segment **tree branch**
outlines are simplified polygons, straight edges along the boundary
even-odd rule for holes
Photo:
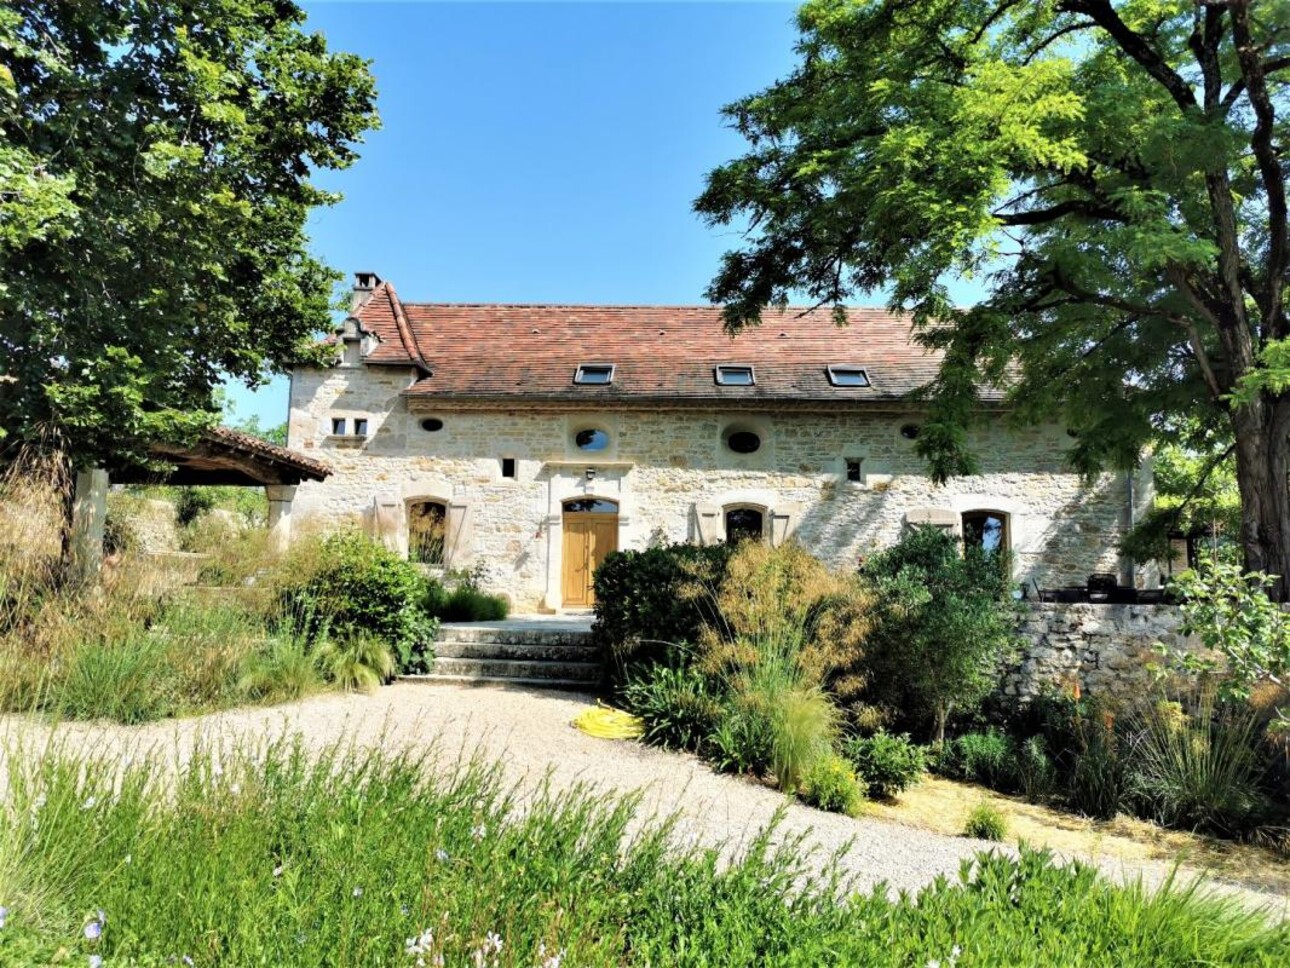
[[[1265,275],[1266,285],[1260,301],[1264,331],[1267,338],[1279,338],[1282,334],[1282,292],[1287,264],[1287,201],[1284,180],[1276,149],[1272,141],[1275,118],[1275,111],[1267,87],[1263,64],[1251,34],[1249,18],[1249,0],[1230,0],[1234,40],[1248,99],[1254,111],[1256,124],[1251,136],[1251,144],[1267,197],[1269,236],[1269,243]]]

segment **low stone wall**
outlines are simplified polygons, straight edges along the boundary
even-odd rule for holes
[[[1077,681],[1083,693],[1122,701],[1142,694],[1156,679],[1152,666],[1160,666],[1163,658],[1154,650],[1158,642],[1174,647],[1185,647],[1190,643],[1178,632],[1183,618],[1179,609],[1172,605],[1038,604],[1031,605],[1020,629],[1027,642],[1020,662],[1006,672],[1004,690],[1007,695],[1031,697],[1046,687],[1069,688]]]

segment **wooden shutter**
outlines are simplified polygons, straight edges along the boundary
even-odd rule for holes
[[[471,552],[471,518],[468,505],[461,503],[448,503],[445,527],[444,567],[458,567],[459,563],[468,559]]]
[[[700,545],[716,545],[724,540],[724,524],[721,508],[715,505],[701,504],[695,503],[694,508],[695,525],[694,536]]]

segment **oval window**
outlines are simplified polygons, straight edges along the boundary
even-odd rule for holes
[[[761,439],[756,433],[749,431],[734,431],[728,435],[726,442],[729,449],[735,453],[744,454],[750,454],[756,452],[761,447]]]
[[[422,429],[428,432],[436,432],[442,430],[444,426],[444,422],[440,419],[436,418],[429,418],[421,421],[420,425]]]
[[[575,444],[580,451],[600,451],[607,448],[610,438],[607,432],[598,428],[588,428],[577,432],[574,437]]]
[[[900,435],[907,440],[914,440],[920,435],[920,427],[916,424],[910,423],[903,425],[900,429]]]

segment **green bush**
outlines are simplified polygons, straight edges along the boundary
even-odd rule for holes
[[[1007,834],[1007,821],[1001,812],[986,801],[982,801],[968,814],[962,836],[971,838],[998,842],[1004,840]]]
[[[1201,830],[1223,836],[1238,836],[1251,830],[1265,805],[1258,783],[1263,770],[1257,747],[1257,721],[1250,709],[1216,707],[1203,701],[1194,716],[1188,716],[1177,703],[1160,702],[1131,718],[1128,728],[1133,735],[1129,768],[1129,782],[1136,812],[1167,826]]]
[[[60,715],[73,719],[107,718],[126,724],[137,724],[173,715],[179,707],[177,683],[164,644],[154,637],[142,633],[119,642],[105,642],[95,639],[84,641],[70,655],[65,669],[49,687],[51,692],[47,699]]]
[[[721,697],[703,675],[696,670],[655,665],[635,671],[622,690],[624,707],[645,721],[645,741],[665,748],[698,751],[705,745],[722,715]]]
[[[1000,669],[1017,648],[1016,606],[1011,598],[1006,559],[970,547],[964,551],[955,537],[937,528],[919,527],[909,532],[898,543],[866,560],[862,572],[876,593],[874,625],[866,640],[867,689],[865,703],[891,712],[896,719],[927,730],[935,741],[942,742],[950,713],[976,708],[998,684]]]
[[[175,515],[177,525],[182,528],[187,527],[203,514],[214,508],[217,500],[209,487],[182,486],[175,489]]]
[[[967,733],[946,744],[936,763],[937,771],[950,778],[975,782],[1003,792],[1010,792],[1016,789],[1017,763],[1013,740],[1004,733],[992,729],[982,733]]]
[[[864,800],[860,783],[854,771],[845,759],[836,755],[826,755],[816,759],[804,774],[798,795],[806,803],[819,809],[855,817],[862,811]]]
[[[319,541],[300,543],[287,558],[280,572],[280,597],[282,610],[293,630],[313,644],[331,638],[344,641],[363,636],[374,636],[388,642],[395,652],[397,670],[403,670],[417,661],[425,644],[433,641],[437,622],[423,611],[426,594],[425,580],[418,569],[379,543],[358,532],[349,531],[330,535]]]
[[[711,734],[711,756],[714,767],[719,771],[764,776],[770,772],[773,764],[777,711],[765,703],[759,695],[736,694],[729,697],[722,707],[721,715]]]
[[[353,635],[343,640],[331,639],[324,642],[317,648],[317,661],[326,678],[348,692],[352,690],[370,692],[392,676],[395,670],[395,661],[389,645],[384,641],[369,635]]]
[[[504,597],[483,592],[470,585],[463,584],[444,596],[438,606],[438,611],[434,613],[441,622],[479,622],[504,620],[509,615],[509,604]]]
[[[844,753],[866,785],[870,796],[877,798],[892,798],[916,783],[927,767],[926,750],[911,741],[907,734],[893,735],[880,730],[872,736],[851,738],[845,745]]]
[[[315,691],[323,685],[317,664],[301,639],[289,636],[278,636],[270,641],[266,647],[245,657],[240,666],[237,687],[241,694],[254,701],[279,702],[299,699]]]
[[[716,619],[711,596],[703,591],[717,587],[723,577],[732,549],[726,545],[708,546],[677,544],[638,551],[614,552],[605,559],[594,575],[595,619],[592,631],[610,658],[611,681],[617,686],[627,681],[629,666],[672,661],[677,647],[696,644],[705,622]]]
[[[1056,770],[1047,752],[1046,744],[1042,736],[1037,735],[1028,738],[1018,746],[1016,757],[1016,771],[1019,790],[1030,803],[1038,803],[1049,797],[1056,788],[1057,781]]]

